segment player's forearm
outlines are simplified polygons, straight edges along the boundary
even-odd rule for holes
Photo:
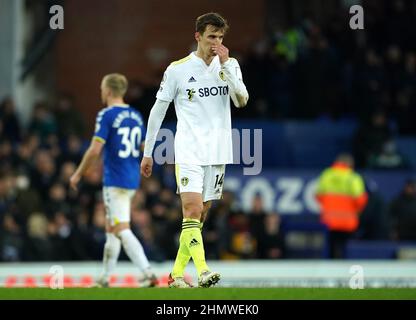
[[[238,107],[243,107],[247,105],[248,99],[249,98],[247,90],[243,91],[232,90],[230,91],[234,92],[235,98],[233,101],[236,105]],[[235,100],[236,98],[236,102]]]
[[[246,105],[249,97],[248,92],[244,83],[238,76],[236,71],[231,69],[234,68],[232,64],[230,59],[222,65],[222,70],[224,74],[227,83],[230,89],[231,93],[233,93],[237,101],[236,101],[239,107],[242,107]]]
[[[88,169],[100,156],[101,155],[94,152],[93,152],[91,148],[89,148],[84,155],[81,162],[78,167],[76,171],[76,172],[79,176],[83,176],[84,174]]]
[[[151,157],[159,130],[166,114],[167,110],[169,106],[169,102],[157,99],[150,113],[148,121],[146,138],[145,140],[144,157]]]

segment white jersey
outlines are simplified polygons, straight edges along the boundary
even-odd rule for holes
[[[174,62],[167,68],[156,97],[161,100],[169,102],[174,101],[176,114],[178,119],[175,140],[175,163],[180,164],[213,165],[233,163],[232,135],[230,103],[230,90],[224,76],[218,56],[214,58],[209,66],[193,52],[190,55],[178,61]],[[238,78],[242,79],[240,68],[237,60],[230,58],[228,64],[230,69],[235,71]]]

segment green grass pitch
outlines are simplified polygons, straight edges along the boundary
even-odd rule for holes
[[[19,300],[28,299],[45,300],[156,300],[306,300],[381,300],[385,299],[392,300],[396,299],[405,300],[416,300],[416,288],[385,288],[354,290],[347,288],[213,288],[207,289],[197,288],[185,289],[151,288],[144,289],[136,288],[68,288],[64,289],[34,288],[0,288],[0,300],[10,299]]]

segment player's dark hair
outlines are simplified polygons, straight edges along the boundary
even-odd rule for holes
[[[226,33],[229,27],[227,20],[224,18],[219,14],[217,13],[211,12],[200,16],[196,19],[196,31],[202,34],[205,32],[207,26],[210,25],[214,27],[214,31],[216,31],[220,30],[224,32],[224,34]]]

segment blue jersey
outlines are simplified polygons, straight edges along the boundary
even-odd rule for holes
[[[139,156],[142,139],[145,135],[143,121],[141,114],[134,109],[128,106],[111,106],[101,110],[97,116],[94,138],[104,143],[104,170],[103,185],[107,187],[116,187],[128,189],[136,189],[140,183]]]

